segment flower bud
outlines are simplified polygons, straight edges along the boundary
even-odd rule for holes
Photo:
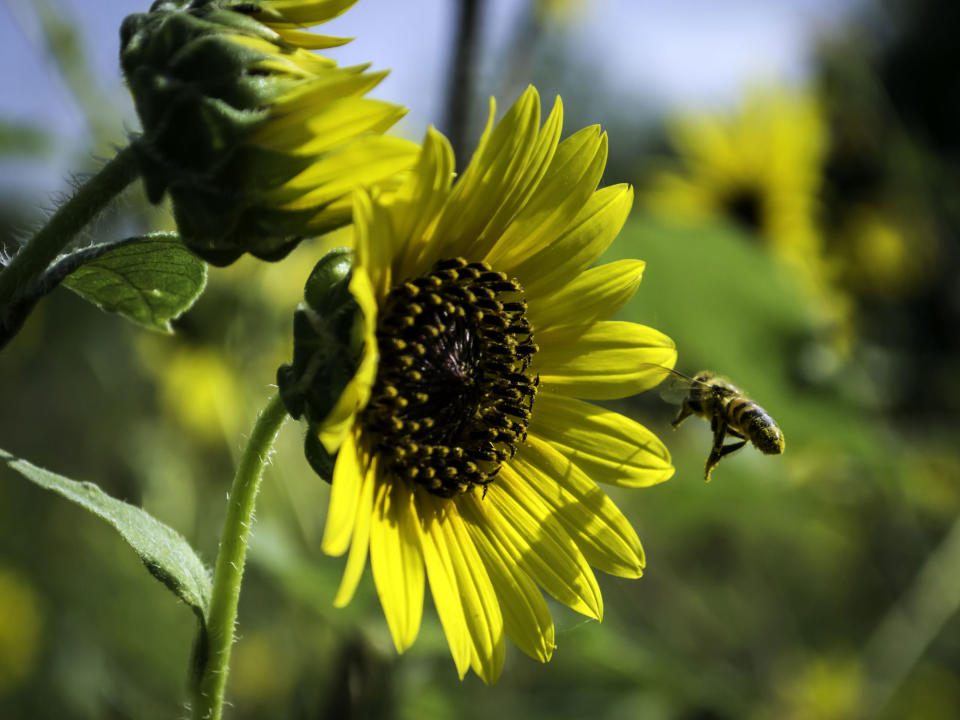
[[[320,475],[329,479],[328,470],[332,469],[332,458],[321,440],[320,427],[329,422],[345,394],[345,390],[355,377],[365,349],[364,317],[350,289],[353,255],[349,248],[339,248],[329,252],[317,263],[306,284],[303,302],[294,314],[294,352],[292,364],[284,364],[278,369],[277,382],[281,397],[289,413],[296,419],[304,417],[311,426],[307,434],[306,449],[308,459]]]
[[[129,16],[121,28],[121,64],[144,129],[135,146],[149,199],[156,204],[169,192],[181,236],[190,248],[212,264],[227,265],[246,252],[270,261],[284,257],[303,236],[317,235],[350,222],[350,192],[355,186],[386,183],[413,164],[417,145],[404,140],[380,136],[406,112],[399,106],[363,96],[386,75],[363,66],[339,68],[335,62],[308,51],[344,44],[348,40],[308,33],[297,28],[323,22],[345,11],[356,0],[237,2],[233,0],[159,0],[148,13]]]

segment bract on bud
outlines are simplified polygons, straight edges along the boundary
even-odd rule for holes
[[[305,418],[310,426],[306,442],[307,456],[316,471],[329,481],[335,444],[321,441],[320,428],[329,424],[343,398],[350,395],[346,388],[355,380],[365,351],[372,350],[365,347],[365,318],[350,289],[353,255],[349,248],[339,248],[329,252],[317,263],[305,286],[304,300],[294,314],[294,352],[292,364],[284,364],[278,369],[277,382],[281,397],[289,413],[296,419]]]
[[[265,0],[241,3],[233,0],[165,0],[155,3],[149,12],[128,17],[121,28],[121,64],[144,130],[134,144],[150,201],[158,202],[169,192],[180,232],[187,246],[212,264],[227,265],[246,252],[270,261],[284,257],[303,236],[317,235],[350,222],[350,191],[359,185],[389,184],[413,163],[418,146],[402,139],[382,136],[405,112],[404,108],[365,96],[387,73],[367,71],[367,66],[341,67],[309,50],[340,46],[346,39],[315,35],[300,28],[326,21],[348,9],[356,0]]]

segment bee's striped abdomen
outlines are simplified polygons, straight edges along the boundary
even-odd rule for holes
[[[766,454],[779,454],[783,452],[784,446],[784,441],[782,433],[770,415],[755,402],[746,397],[740,396],[732,399],[726,409],[728,421],[731,427],[738,431],[748,439],[760,450]]]

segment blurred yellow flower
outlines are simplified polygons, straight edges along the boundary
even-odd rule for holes
[[[819,106],[812,96],[777,90],[755,90],[747,95],[741,107],[729,115],[694,114],[678,116],[668,126],[669,137],[679,156],[678,167],[660,172],[651,179],[640,199],[651,208],[673,219],[700,221],[724,217],[739,223],[763,237],[776,251],[802,265],[811,255],[818,256],[820,243],[815,230],[815,206],[820,187],[826,140],[826,129]]]
[[[158,399],[165,415],[172,418],[185,429],[204,441],[217,442],[233,438],[239,431],[239,419],[246,416],[242,378],[223,353],[212,347],[181,344],[171,348],[169,338],[162,344],[152,337],[146,337],[140,347],[144,363],[152,369],[157,383]]]
[[[859,296],[876,296],[897,297],[915,287],[931,264],[935,255],[933,235],[923,215],[914,215],[908,232],[889,212],[867,205],[857,205],[846,211],[831,250],[837,257],[843,283]]]
[[[31,675],[40,647],[40,641],[43,622],[36,594],[24,578],[10,569],[0,568],[0,693],[11,690]]]
[[[735,112],[723,115],[702,113],[679,116],[669,123],[668,133],[679,160],[651,176],[641,196],[641,202],[653,212],[671,221],[700,223],[720,219],[733,221],[761,238],[775,255],[793,269],[812,297],[820,301],[822,314],[832,321],[846,322],[850,302],[833,287],[833,271],[825,259],[823,241],[817,225],[818,201],[827,142],[827,127],[818,101],[810,94],[779,89],[753,90]]]
[[[781,692],[781,703],[770,719],[785,720],[847,720],[863,716],[863,672],[858,658],[851,656],[825,656],[811,658],[799,673],[792,673],[785,679]]]
[[[740,107],[730,114],[699,113],[675,117],[668,125],[669,137],[679,157],[648,178],[640,197],[642,205],[670,222],[700,223],[724,219],[741,226],[764,242],[773,255],[791,269],[812,302],[811,308],[820,321],[831,329],[831,347],[842,355],[848,354],[852,340],[852,300],[837,287],[839,271],[827,257],[818,220],[819,203],[828,139],[826,121],[818,101],[811,93],[775,88],[749,91]]]
[[[635,531],[597,483],[639,488],[666,480],[674,472],[665,446],[648,429],[619,414],[582,401],[628,397],[652,386],[661,378],[643,364],[674,365],[674,342],[652,328],[607,319],[630,299],[639,284],[644,262],[628,259],[589,269],[620,231],[632,204],[632,190],[627,184],[597,189],[607,158],[607,137],[594,125],[560,141],[562,110],[559,99],[542,127],[539,95],[530,87],[494,128],[493,111],[467,170],[453,183],[454,157],[446,138],[431,129],[412,175],[395,194],[358,192],[355,196],[355,260],[350,288],[363,314],[365,341],[358,371],[319,434],[330,453],[338,450],[322,547],[331,556],[350,552],[335,605],[349,604],[369,556],[374,581],[397,651],[413,644],[420,626],[426,580],[460,677],[470,668],[489,684],[502,672],[505,634],[534,659],[549,661],[555,644],[554,626],[540,588],[589,618],[602,618],[602,600],[592,567],[626,578],[640,577],[646,560]]]

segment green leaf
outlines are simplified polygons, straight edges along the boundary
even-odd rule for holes
[[[55,492],[105,520],[116,529],[137,554],[149,572],[193,610],[201,624],[201,644],[205,632],[206,618],[212,587],[209,572],[187,541],[176,531],[160,522],[143,510],[108,495],[93,483],[75,481],[35,466],[0,449],[0,460],[27,479],[44,488]]]
[[[169,333],[172,329],[169,322],[190,308],[205,287],[207,275],[207,265],[189,252],[175,233],[155,233],[126,241],[85,262],[62,281],[64,286],[106,311],[119,313],[132,321],[151,329]]]

